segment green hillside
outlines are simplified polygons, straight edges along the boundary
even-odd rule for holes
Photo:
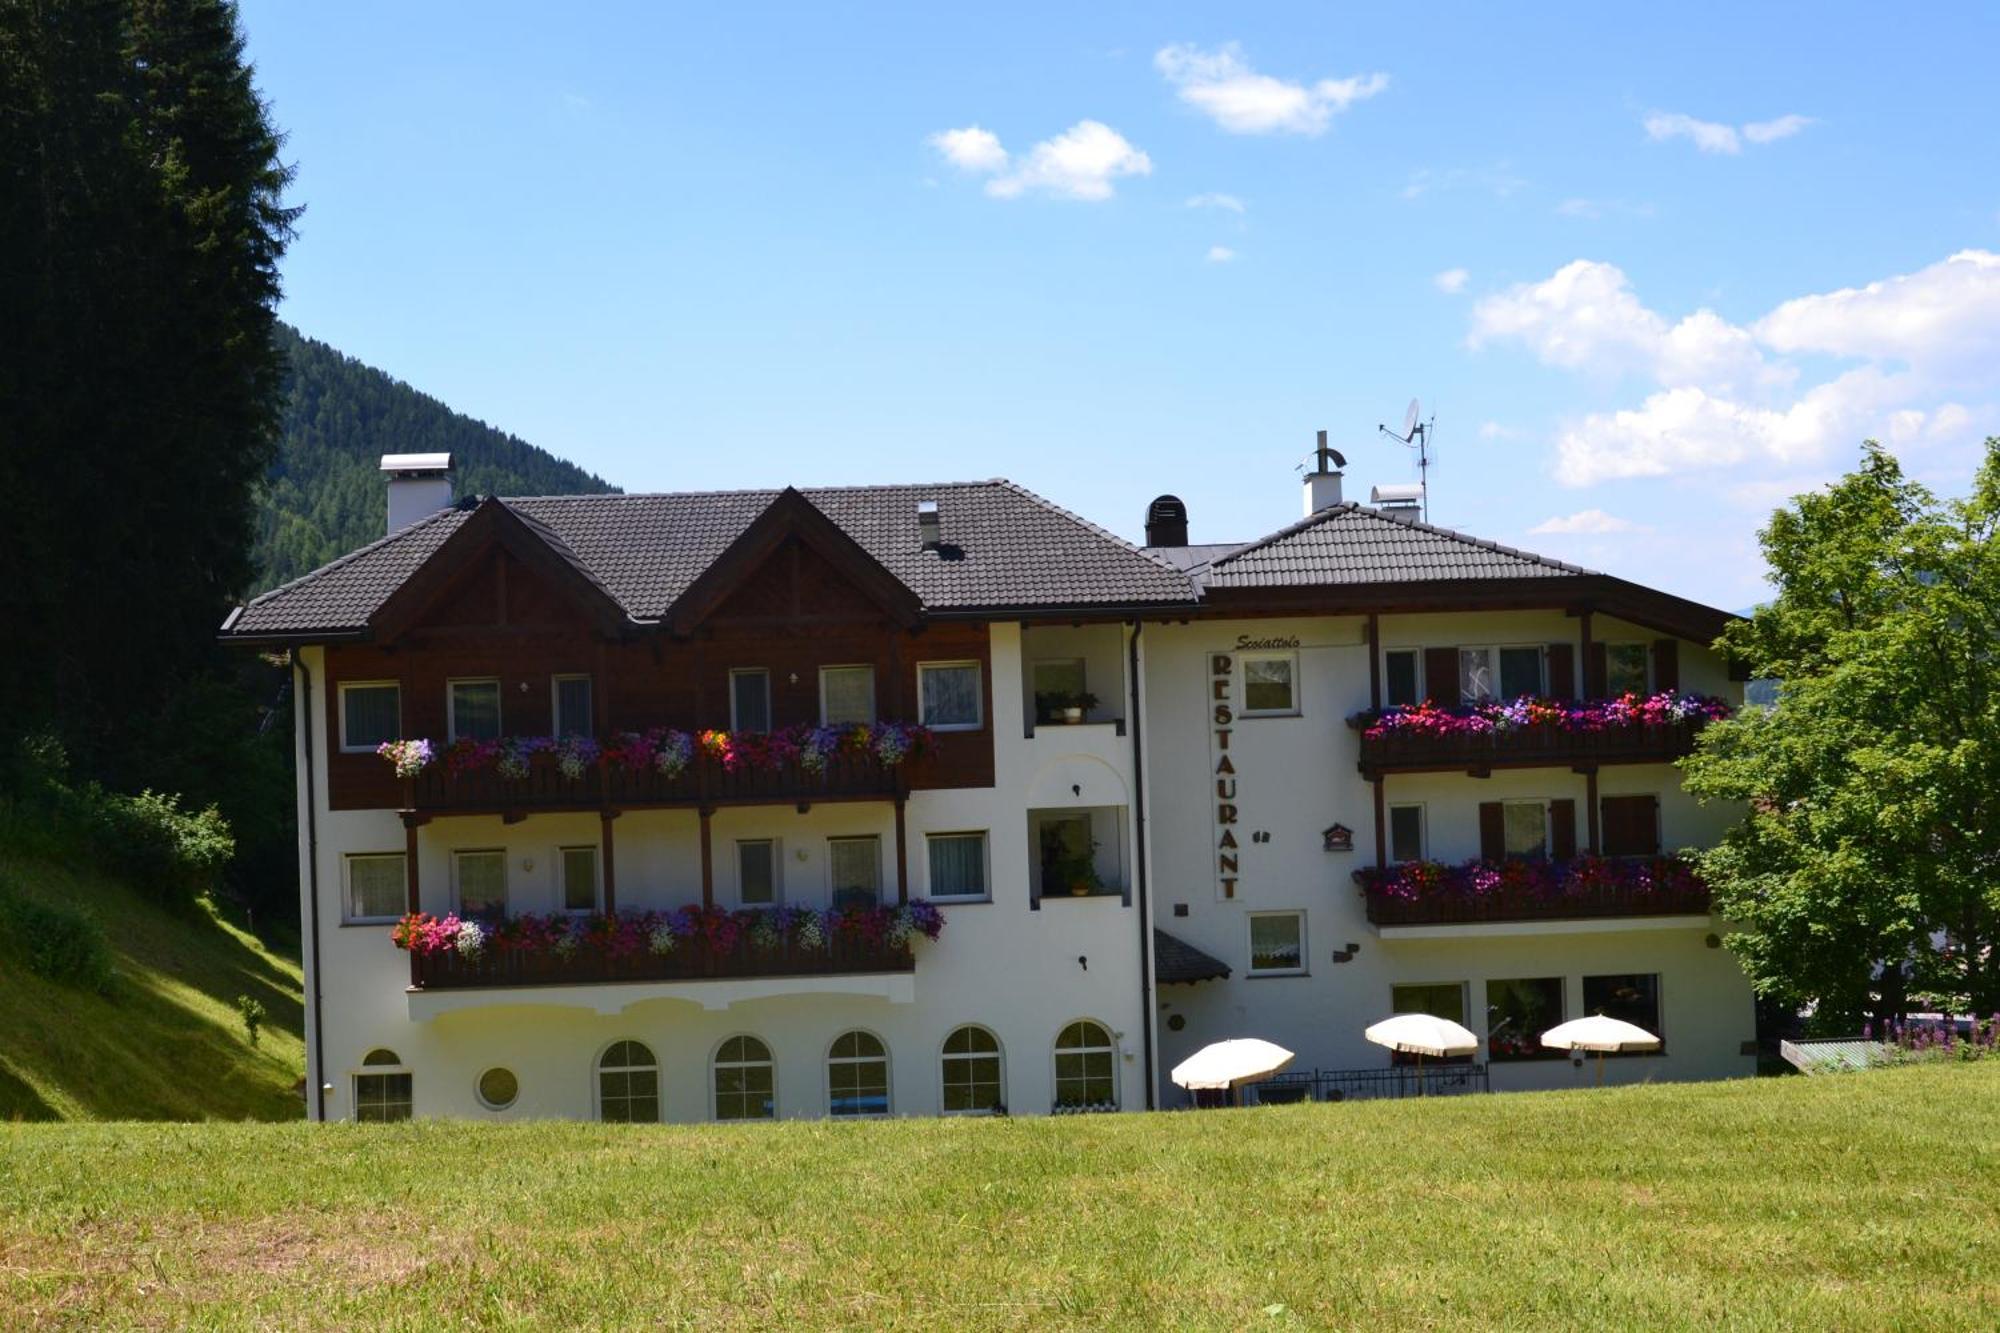
[[[27,966],[29,942],[10,929],[0,939],[0,1121],[59,1119],[283,1120],[303,1118],[303,1103],[295,1087],[303,1075],[302,991],[300,967],[201,906],[182,916],[131,890],[78,856],[46,857],[0,837],[0,898],[77,908],[97,922],[110,946],[115,973],[106,992],[46,979]],[[250,1045],[236,1002],[246,994],[262,1005],[266,1016],[258,1045]]]
[[[2000,1290],[2000,1067],[1989,1061],[1832,1076],[1146,1115],[675,1126],[437,1121],[397,1125],[0,1125],[0,1306],[28,1326],[668,1328],[1992,1329]]]
[[[253,553],[260,573],[254,593],[291,579],[384,534],[384,484],[377,465],[383,453],[451,452],[458,495],[599,493],[616,490],[602,479],[517,438],[457,412],[392,377],[280,323],[276,337],[289,362],[280,455],[259,498],[259,525]]]

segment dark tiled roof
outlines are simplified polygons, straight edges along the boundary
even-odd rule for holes
[[[936,612],[1188,603],[1194,592],[1184,573],[1009,481],[996,481],[805,490],[804,496]],[[509,499],[504,501],[562,556],[609,593],[635,621],[656,620],[781,492],[766,490],[642,495],[598,495]],[[466,520],[468,510],[443,511],[253,600],[227,628],[232,637],[359,631],[385,599]],[[915,510],[920,499],[938,502],[943,551],[921,551]]]
[[[1227,965],[1203,951],[1156,927],[1153,932],[1156,981],[1161,984],[1191,983],[1207,980],[1227,979],[1232,973]]]
[[[1465,580],[1505,580],[1589,576],[1593,571],[1426,524],[1416,520],[1348,502],[1333,506],[1191,571],[1204,589],[1302,587]]]
[[[1189,545],[1176,547],[1144,547],[1145,553],[1184,571],[1203,566],[1241,549],[1247,543],[1233,542]]]

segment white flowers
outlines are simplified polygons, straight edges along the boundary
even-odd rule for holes
[[[469,920],[461,921],[453,940],[453,946],[462,957],[469,959],[477,957],[485,946],[485,932],[477,922]]]
[[[655,927],[648,939],[648,947],[652,954],[662,956],[672,953],[676,947],[678,942],[676,935],[669,925],[663,923]]]

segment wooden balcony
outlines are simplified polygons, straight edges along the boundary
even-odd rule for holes
[[[1690,753],[1701,722],[1681,722],[1662,725],[1634,724],[1588,731],[1573,730],[1554,725],[1536,725],[1478,734],[1429,734],[1418,732],[1392,732],[1371,738],[1364,730],[1360,737],[1359,770],[1370,779],[1387,772],[1464,771],[1478,776],[1501,768],[1566,767],[1587,770],[1598,766],[1671,762]]]
[[[664,955],[644,951],[618,957],[595,951],[580,951],[567,958],[547,953],[531,953],[492,947],[470,957],[454,951],[412,955],[412,990],[433,991],[628,983],[663,983],[900,973],[913,973],[915,965],[912,946],[836,938],[822,948],[806,949],[790,941],[765,950],[746,946],[721,956],[697,947],[683,947]]]
[[[492,814],[765,804],[808,804],[818,802],[892,799],[907,788],[908,773],[926,761],[914,758],[893,769],[871,755],[843,752],[830,756],[822,769],[812,770],[795,761],[775,769],[747,766],[732,772],[714,757],[697,753],[683,770],[671,779],[653,770],[632,770],[600,760],[578,778],[565,778],[551,753],[532,756],[526,777],[509,778],[492,769],[454,773],[446,763],[434,763],[416,778],[405,781],[405,809],[425,814]]]
[[[1379,927],[1396,927],[1659,917],[1708,914],[1711,900],[1707,886],[1689,878],[1676,881],[1643,885],[1624,882],[1519,886],[1503,885],[1485,894],[1450,889],[1413,897],[1397,896],[1379,882],[1365,881],[1362,886],[1368,922]]]

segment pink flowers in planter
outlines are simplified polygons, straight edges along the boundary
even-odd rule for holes
[[[818,776],[839,753],[867,756],[890,768],[929,752],[934,734],[922,725],[893,722],[870,724],[802,725],[766,732],[733,732],[711,729],[695,734],[669,728],[615,733],[607,742],[584,736],[461,739],[441,748],[426,740],[386,741],[376,752],[393,764],[398,778],[414,778],[440,758],[453,775],[491,771],[513,781],[527,778],[535,755],[552,754],[561,777],[576,782],[602,762],[635,772],[651,770],[670,780],[679,777],[699,755],[719,764],[726,772],[781,772],[794,767]]]
[[[1524,696],[1510,701],[1492,701],[1449,709],[1430,703],[1355,713],[1348,722],[1368,739],[1404,735],[1443,737],[1489,735],[1539,726],[1575,733],[1597,732],[1635,726],[1660,727],[1728,718],[1734,711],[1726,701],[1711,696],[1665,691],[1643,698],[1635,694],[1581,703]]]
[[[522,914],[491,921],[425,914],[408,914],[391,931],[396,947],[421,955],[455,953],[470,959],[486,952],[571,959],[582,954],[616,959],[690,951],[720,958],[776,951],[788,945],[815,952],[838,940],[904,949],[919,936],[935,941],[945,924],[942,913],[932,904],[921,900],[898,906],[851,907],[824,911],[793,907],[730,910],[689,906],[669,911],[618,912],[584,915]]]
[[[1584,856],[1565,862],[1520,859],[1495,862],[1474,859],[1454,866],[1432,861],[1411,862],[1380,869],[1368,867],[1354,871],[1355,880],[1369,896],[1407,902],[1446,900],[1472,902],[1495,899],[1553,901],[1611,890],[1641,898],[1652,896],[1680,898],[1697,894],[1704,888],[1691,863],[1676,857],[1610,858]]]

